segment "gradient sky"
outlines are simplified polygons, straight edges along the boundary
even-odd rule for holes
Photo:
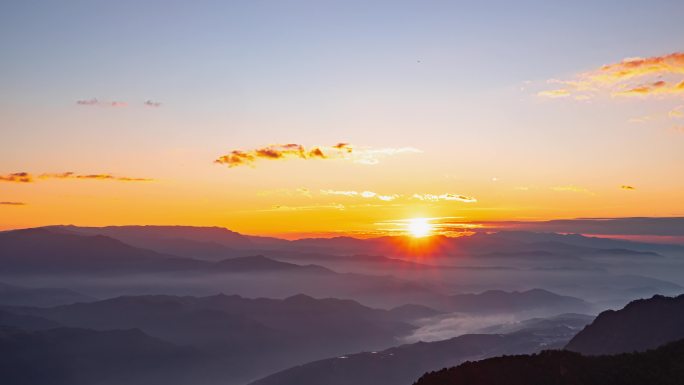
[[[400,220],[413,217],[434,217],[473,221],[534,220],[583,217],[684,216],[684,94],[675,88],[684,77],[684,65],[606,85],[590,77],[605,65],[684,52],[683,1],[479,1],[48,1],[0,1],[0,177],[22,172],[32,174],[32,183],[0,181],[0,229],[44,225],[176,224],[225,226],[237,231],[260,234],[369,233],[388,231]],[[213,162],[235,150],[247,152],[289,142],[322,149],[328,159],[291,157],[277,160],[257,156],[253,164],[232,166]],[[619,92],[662,81],[673,85],[672,92],[643,92],[635,96],[621,96]],[[566,86],[582,80],[591,83],[591,96]],[[331,148],[338,143],[351,143],[352,154]],[[114,178],[147,178],[152,181],[129,181]]]

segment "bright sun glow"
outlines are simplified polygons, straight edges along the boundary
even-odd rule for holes
[[[418,238],[428,236],[432,231],[433,227],[426,218],[413,218],[408,221],[408,231],[411,236]]]

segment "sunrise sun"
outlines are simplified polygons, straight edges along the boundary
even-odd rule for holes
[[[408,221],[407,229],[409,233],[412,237],[419,238],[425,237],[429,235],[432,231],[433,227],[431,223],[429,222],[427,218],[413,218]]]

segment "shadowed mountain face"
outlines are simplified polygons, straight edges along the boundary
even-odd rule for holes
[[[613,354],[648,350],[666,343],[684,338],[684,294],[674,298],[661,296],[655,296],[649,299],[638,300],[630,303],[622,309],[617,311],[609,310],[601,313],[594,322],[583,330],[568,343],[566,349],[588,355]]]
[[[57,328],[48,330],[29,332],[0,326],[0,377],[5,384],[53,384],[58,385],[101,384],[105,385],[126,384],[140,385],[152,383],[175,383],[182,374],[179,369],[194,365],[201,357],[191,349],[178,347],[151,337],[138,330],[120,330],[98,331],[69,328]]]
[[[414,385],[601,385],[609,384],[630,385],[680,385],[684,376],[684,341],[678,341],[656,349],[645,352],[607,356],[583,356],[578,353],[567,351],[545,351],[540,354],[496,357],[477,362],[468,362],[456,367],[425,374]]]
[[[382,351],[351,354],[301,365],[275,374],[254,382],[253,385],[392,385],[410,384],[424,372],[459,363],[467,359],[480,359],[499,354],[517,354],[537,351],[541,349],[564,344],[574,333],[576,328],[581,327],[591,320],[591,316],[568,316],[542,320],[528,320],[516,332],[509,334],[469,334],[442,341],[426,343],[422,342],[400,346]]]
[[[121,297],[102,301],[47,308],[4,308],[14,315],[13,325],[24,326],[16,317],[36,317],[69,327],[105,330],[138,328],[150,336],[181,345],[193,346],[207,356],[214,365],[212,372],[219,378],[224,369],[235,383],[317,358],[339,354],[349,351],[384,348],[396,344],[397,338],[411,331],[414,327],[403,322],[405,314],[369,308],[348,300],[326,299],[318,300],[301,294],[283,300],[265,299],[248,299],[237,296],[217,295],[203,298],[190,297],[158,296]]]

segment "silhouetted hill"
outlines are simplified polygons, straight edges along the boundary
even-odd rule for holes
[[[51,226],[42,228],[54,232],[87,235],[102,235],[119,240],[136,247],[152,250],[164,254],[203,259],[217,260],[248,255],[290,252],[319,253],[334,255],[376,254],[397,257],[422,255],[429,256],[448,256],[484,255],[504,257],[539,258],[575,258],[580,255],[589,257],[614,256],[644,258],[660,257],[655,251],[684,251],[684,247],[673,245],[663,245],[584,236],[577,234],[562,234],[519,231],[503,231],[496,233],[477,233],[471,236],[455,238],[436,236],[420,239],[402,236],[388,236],[364,239],[350,237],[308,238],[291,241],[275,238],[248,236],[219,227],[165,226],[118,226],[98,227]]]
[[[577,298],[559,295],[542,289],[533,289],[520,292],[517,291],[509,292],[498,290],[491,290],[476,294],[464,294],[454,295],[449,298],[449,306],[451,310],[456,312],[479,313],[507,313],[527,311],[542,309],[549,311],[564,312],[590,312],[592,308],[591,304]]]
[[[167,240],[182,240],[199,242],[199,245],[220,245],[226,247],[250,247],[255,246],[248,237],[223,227],[172,226],[116,226],[94,227],[66,226],[52,226],[47,228],[61,229],[69,232],[92,235],[103,235],[118,239],[134,246],[153,249],[164,245]]]
[[[655,296],[649,299],[644,299],[631,302],[621,310],[616,311],[610,310],[602,312],[596,319],[569,342],[566,349],[588,355],[611,354],[641,351],[654,348],[666,343],[684,338],[684,294],[676,297]]]
[[[125,271],[136,271],[140,272],[161,269],[186,269],[198,265],[196,261],[165,255],[148,250],[132,247],[120,241],[102,235],[88,236],[76,235],[54,232],[44,228],[0,232],[0,261],[2,274],[15,273],[45,274],[95,272],[110,274]]]
[[[206,272],[215,273],[268,272],[277,271],[333,273],[325,268],[312,265],[304,266],[278,261],[258,255],[227,259],[215,262],[173,256],[131,246],[118,240],[101,235],[77,235],[50,228],[38,228],[32,229],[0,232],[0,274],[104,274],[108,275],[117,274],[166,272]],[[68,303],[67,291],[50,293],[46,289],[42,296],[49,307],[49,295],[55,297],[60,293]],[[0,286],[0,303],[2,303],[3,288]]]
[[[94,297],[87,296],[69,289],[55,288],[28,288],[0,283],[0,305],[17,306],[24,306],[47,307],[78,302],[86,302],[95,300]]]
[[[608,384],[625,385],[681,385],[684,377],[684,341],[678,341],[656,349],[645,352],[607,356],[583,356],[578,353],[567,351],[545,351],[538,354],[496,357],[476,362],[467,362],[458,366],[423,375],[414,385],[589,385],[604,385]]]
[[[49,384],[56,385],[85,385],[100,384],[104,385],[127,384],[141,385],[145,384],[178,383],[179,370],[193,363],[199,358],[191,349],[178,347],[151,337],[136,329],[124,330],[97,331],[71,328],[58,328],[47,330],[30,332],[17,329],[0,327],[0,381],[5,385]]]
[[[515,354],[533,352],[552,346],[563,345],[575,332],[564,329],[568,319],[559,319],[555,320],[549,319],[546,324],[538,321],[528,329],[509,334],[470,334],[435,342],[422,342],[404,345],[377,352],[368,352],[353,354],[317,361],[291,368],[254,382],[253,385],[393,385],[409,384],[424,372],[455,364],[468,359],[478,359],[500,354]],[[569,323],[577,324],[577,318]]]

